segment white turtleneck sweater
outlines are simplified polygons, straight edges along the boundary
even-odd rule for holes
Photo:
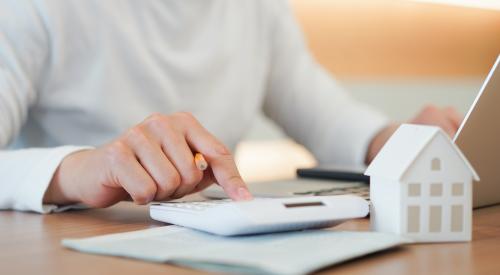
[[[28,210],[46,213],[57,209],[56,205],[42,205],[42,198],[56,168],[66,155],[87,146],[98,146],[113,139],[155,111],[167,114],[179,111],[191,111],[205,127],[231,148],[240,140],[256,115],[261,109],[293,138],[310,149],[320,162],[358,165],[363,163],[368,145],[372,138],[387,122],[384,116],[351,98],[311,56],[287,3],[281,0],[84,0],[2,0],[0,4],[0,149],[0,209]]]

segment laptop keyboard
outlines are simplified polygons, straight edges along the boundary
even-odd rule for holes
[[[369,187],[367,186],[359,186],[357,187],[350,187],[342,188],[336,187],[332,188],[318,189],[307,191],[299,192],[295,192],[292,194],[297,195],[310,195],[320,196],[343,195],[347,195],[347,194],[359,196],[363,198],[368,201],[370,200],[369,195]]]

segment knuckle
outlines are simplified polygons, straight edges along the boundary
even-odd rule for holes
[[[112,163],[123,163],[129,156],[129,147],[122,141],[119,140],[114,142],[110,145],[106,147],[106,154],[109,159]]]
[[[157,199],[163,200],[164,199],[170,198],[171,196],[180,185],[181,183],[181,179],[179,174],[175,171],[165,176],[161,182],[158,186],[157,197]]]
[[[197,169],[195,168],[191,168],[188,172],[182,175],[182,183],[188,185],[188,186],[192,186],[197,184],[201,181],[203,177],[203,173]]]
[[[154,121],[161,120],[165,119],[166,116],[160,113],[156,112],[151,114],[146,118],[146,121]]]
[[[438,107],[432,104],[428,104],[423,108],[424,112],[429,113],[436,113],[438,111]]]
[[[233,174],[235,175],[232,175],[226,179],[227,184],[231,186],[241,186],[242,181],[241,177],[237,174]]]
[[[456,107],[451,106],[447,106],[446,108],[445,106],[445,111],[452,113],[453,113],[457,112],[455,108]]]
[[[145,204],[150,202],[154,197],[156,193],[157,189],[157,187],[153,184],[148,184],[133,194],[133,198],[135,203],[140,204]]]
[[[153,113],[147,118],[146,119],[144,123],[149,126],[151,127],[158,128],[162,128],[168,125],[168,117],[160,113]]]
[[[181,183],[181,179],[180,175],[176,172],[171,174],[166,178],[166,187],[167,185],[169,190],[176,189]]]
[[[219,143],[212,146],[213,156],[213,157],[220,158],[229,159],[233,159],[232,154],[228,147],[223,144]]]
[[[193,122],[197,122],[197,120],[193,114],[189,112],[178,112],[173,115],[173,116],[184,121]]]
[[[131,128],[127,130],[127,131],[125,134],[125,138],[126,140],[135,144],[138,143],[142,143],[146,141],[147,139],[143,129],[139,126],[135,126]]]

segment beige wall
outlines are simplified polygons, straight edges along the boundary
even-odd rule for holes
[[[290,0],[311,47],[318,60],[333,73],[353,96],[383,111],[392,119],[402,121],[409,119],[425,105],[431,103],[441,106],[455,106],[463,115],[467,112],[495,58],[500,52],[500,11],[494,11],[399,0]],[[259,117],[248,136],[251,140],[282,137],[271,123]]]
[[[392,1],[367,0],[290,0],[312,49],[318,60],[336,76],[353,96],[385,112],[393,120],[404,121],[411,117],[425,104],[432,103],[442,106],[451,105],[464,114],[471,104],[496,56],[500,53],[500,11],[489,11],[411,2],[406,0]],[[314,160],[304,149],[283,139],[283,135],[275,125],[261,115],[250,130],[245,141],[238,147],[236,158],[244,179],[256,180],[293,177],[296,167],[314,166]]]
[[[337,76],[344,77],[376,77],[421,77],[436,76],[440,77],[479,76],[486,74],[495,58],[500,52],[500,11],[486,10],[399,0],[291,0],[292,5],[306,35],[312,50],[320,62]]]

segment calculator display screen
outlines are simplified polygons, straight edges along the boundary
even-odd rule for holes
[[[323,202],[319,201],[317,202],[309,202],[291,203],[284,203],[284,206],[287,208],[307,207],[312,206],[324,206]]]

